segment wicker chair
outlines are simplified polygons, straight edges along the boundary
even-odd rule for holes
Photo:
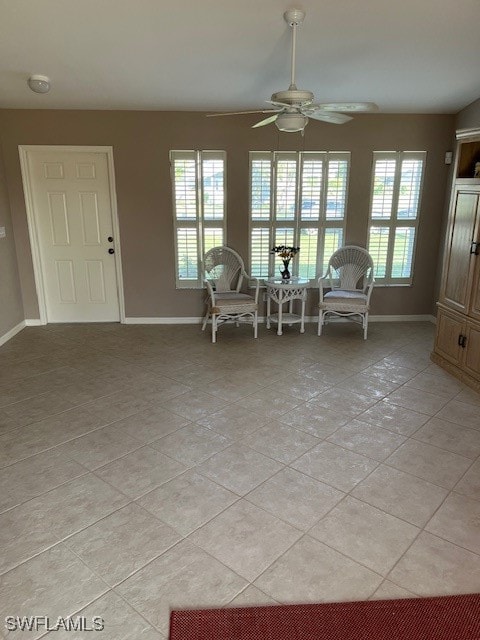
[[[371,295],[374,284],[374,267],[372,258],[366,249],[355,246],[346,246],[337,250],[330,258],[326,275],[318,278],[319,292],[319,307],[318,336],[322,334],[322,327],[333,317],[344,317],[361,324],[364,331],[364,339],[367,339],[368,319]],[[330,288],[330,292],[324,293],[324,287]]]
[[[254,338],[257,338],[258,320],[258,307],[259,283],[258,279],[250,277],[245,270],[243,261],[238,253],[226,246],[213,247],[206,253],[204,259],[204,265],[206,277],[205,282],[207,290],[207,310],[201,330],[205,330],[207,324],[210,317],[212,326],[212,343],[216,342],[217,327],[227,322],[234,322],[238,327],[240,323],[253,324]],[[240,292],[244,278],[255,283],[254,296]]]

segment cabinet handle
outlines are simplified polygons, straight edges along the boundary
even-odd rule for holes
[[[475,241],[472,241],[470,250],[470,254],[479,255],[479,247],[480,243]]]
[[[459,334],[458,339],[458,346],[462,346],[462,344],[464,336],[461,334]]]
[[[467,343],[467,338],[468,337],[464,336],[462,338],[462,345],[461,343],[462,348],[465,348]]]

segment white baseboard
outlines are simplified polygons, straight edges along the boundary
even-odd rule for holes
[[[5,335],[0,336],[0,346],[4,344],[12,338],[22,330],[26,326],[26,322],[23,320],[14,327],[4,334]]]
[[[369,322],[423,322],[427,321],[436,324],[436,320],[435,316],[427,314],[422,315],[385,315],[369,316]]]
[[[26,319],[25,322],[26,326],[44,326],[44,323],[39,319]]]
[[[125,324],[137,325],[172,324],[200,324],[204,317],[130,317],[125,319]],[[423,322],[427,321],[435,324],[436,320],[434,316],[425,314],[426,315],[378,315],[369,317],[369,322]],[[318,316],[305,316],[305,323],[314,323],[318,322]],[[333,321],[340,322],[349,322],[344,318],[339,318]],[[265,322],[265,317],[258,317],[260,323]],[[26,321],[28,326],[29,321]]]
[[[203,317],[125,317],[125,324],[131,324],[135,325],[150,324],[199,324],[203,321]]]

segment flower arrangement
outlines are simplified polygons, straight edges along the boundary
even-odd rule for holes
[[[286,280],[290,279],[291,275],[289,271],[289,264],[291,259],[300,251],[300,247],[296,247],[281,245],[272,247],[271,253],[277,254],[282,260],[284,267],[284,271],[281,271],[282,279]]]
[[[271,252],[277,254],[283,260],[290,260],[300,251],[300,247],[293,247],[281,245],[282,246],[276,246],[272,248]]]

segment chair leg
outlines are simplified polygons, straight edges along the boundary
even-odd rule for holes
[[[204,331],[207,325],[210,313],[208,309],[207,310],[206,314],[204,317],[202,327],[202,331]]]
[[[212,314],[212,343],[216,343],[217,323],[217,318],[216,314]]]
[[[322,332],[323,318],[323,310],[321,309],[319,311],[318,330],[318,333],[317,331],[318,336],[321,336]]]
[[[368,339],[367,338],[368,324],[368,313],[365,313],[363,317],[363,322],[364,336],[364,340]]]
[[[253,322],[254,334],[254,339],[256,339],[258,335],[258,311],[255,311],[254,316]]]

